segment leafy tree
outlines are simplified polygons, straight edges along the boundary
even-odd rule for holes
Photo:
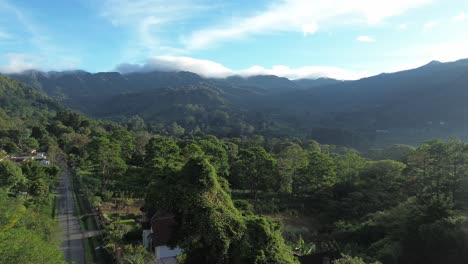
[[[140,245],[136,246],[134,246],[128,245],[130,246],[125,246],[124,251],[124,255],[123,262],[126,264],[145,264],[154,262],[154,255],[150,253],[147,249]]]
[[[336,181],[335,165],[333,159],[328,155],[322,152],[314,151],[308,154],[307,164],[304,168],[300,170],[296,179],[294,179],[293,187],[294,193],[305,194],[309,194],[313,192],[323,190],[328,188],[334,185]]]
[[[367,161],[358,176],[354,181],[337,184],[334,188],[334,193],[337,200],[339,200],[340,213],[342,217],[358,217],[379,210],[390,208],[407,199],[407,196],[403,188],[405,180],[402,173],[406,166],[400,162],[389,160],[383,160],[379,161]]]
[[[26,184],[27,180],[23,175],[20,167],[10,161],[6,160],[0,162],[0,188],[5,188],[10,191],[19,191],[23,190],[23,189]]]
[[[49,186],[47,182],[42,178],[37,178],[39,179],[32,180],[29,187],[29,194],[32,195],[35,202],[43,204],[48,202],[49,192]]]
[[[400,144],[395,144],[383,149],[383,151],[381,159],[387,159],[394,160],[402,162],[406,162],[409,156],[411,156],[415,151],[417,149],[411,146]]]
[[[466,238],[464,230],[468,222],[466,216],[456,216],[453,210],[453,205],[450,198],[441,196],[433,196],[429,199],[412,197],[392,208],[371,214],[366,221],[357,225],[347,227],[346,236],[342,232],[340,237],[351,239],[350,243],[357,243],[364,246],[360,254],[370,254],[376,259],[382,262],[391,264],[395,263],[465,263],[468,259]]]
[[[20,219],[25,215],[26,209],[18,200],[12,198],[8,198],[8,196],[0,189],[0,234],[14,227]]]
[[[146,127],[144,120],[139,116],[137,115],[135,115],[128,119],[127,124],[128,129],[132,131],[141,131],[145,129]]]
[[[214,137],[207,137],[209,138],[197,141],[197,143],[202,150],[205,154],[205,156],[211,164],[215,167],[218,176],[225,177],[229,176],[229,170],[228,155],[226,151],[226,145],[220,140]]]
[[[336,165],[336,170],[337,182],[351,183],[358,180],[359,175],[365,166],[367,161],[359,155],[356,151],[349,151],[342,155],[334,155],[334,161]]]
[[[305,143],[305,147],[304,148],[309,151],[321,151],[321,146],[317,141],[313,140],[310,140]]]
[[[334,263],[337,264],[366,264],[362,258],[358,257],[354,257],[347,255],[343,255],[341,258],[334,260]]]
[[[460,188],[460,184],[468,175],[468,146],[464,143],[456,139],[452,139],[448,142],[437,140],[431,141],[424,144],[417,148],[416,152],[411,155],[409,159],[409,166],[408,170],[410,175],[409,186],[413,188],[412,191],[419,195],[434,195],[438,196],[443,194],[452,196],[456,194]]]
[[[176,143],[174,139],[166,137],[153,137],[149,142],[146,147],[146,156],[145,158],[146,166],[155,177],[163,177],[177,170],[180,166],[180,149]]]
[[[115,252],[115,255],[119,254],[119,248],[122,248],[124,235],[129,232],[129,228],[127,225],[119,223],[117,221],[113,221],[105,228],[104,233],[107,242],[106,247]]]
[[[185,131],[185,129],[176,122],[172,122],[169,128],[170,133],[176,136],[180,136],[184,135]]]
[[[242,188],[250,190],[252,193],[254,200],[256,200],[258,191],[262,190],[265,191],[277,187],[275,181],[276,180],[277,168],[276,160],[261,147],[250,147],[250,148],[241,150],[239,154],[239,158],[235,165],[237,170],[239,179],[238,178],[239,184]]]
[[[235,207],[229,195],[220,184],[214,168],[204,157],[196,157],[188,160],[179,173],[173,177],[167,177],[160,181],[156,181],[151,187],[146,200],[145,207],[152,208],[158,208],[175,214],[176,226],[174,231],[175,235],[169,243],[173,246],[179,245],[184,250],[183,263],[296,263],[291,251],[285,244],[281,236],[281,229],[278,223],[262,217],[255,217],[251,216],[243,217]]]
[[[124,160],[129,161],[132,157],[134,155],[135,149],[135,137],[129,132],[125,129],[123,128],[120,128],[113,130],[111,135],[110,137],[113,142],[120,145],[122,156]]]
[[[240,263],[249,263],[268,264],[272,263],[283,264],[293,264],[298,262],[294,257],[289,247],[284,242],[281,232],[281,225],[277,222],[264,217],[254,216],[247,216],[245,219],[247,230],[245,235],[242,240],[240,248]]]
[[[39,140],[43,138],[48,134],[44,127],[36,126],[35,125],[32,129],[31,133],[31,137],[36,138],[34,139]]]
[[[184,147],[182,151],[182,156],[183,154],[184,158],[188,160],[189,159],[195,157],[201,157],[205,155],[204,151],[201,149],[199,145],[195,143],[191,143]]]
[[[41,178],[46,180],[48,175],[47,175],[43,166],[42,166],[36,162],[27,162],[21,167],[23,175],[29,179],[30,180],[35,180]]]
[[[299,177],[298,173],[306,167],[308,162],[307,152],[298,145],[294,144],[284,149],[278,156],[277,162],[278,160],[279,181],[280,191],[288,193],[292,193],[292,188],[293,180]]]
[[[55,264],[66,263],[63,259],[62,255],[58,248],[41,239],[35,232],[24,229],[15,229],[5,232],[0,232],[0,263],[10,264],[17,263],[34,263]]]
[[[184,249],[186,257],[185,263],[228,263],[230,250],[235,242],[240,240],[244,229],[240,214],[234,206],[229,196],[220,185],[214,167],[209,164],[207,160],[201,157],[189,159],[175,179],[171,177],[160,183],[150,187],[156,192],[150,192],[146,199],[148,207],[154,207],[174,213],[177,224],[176,235],[172,243]]]
[[[97,137],[90,143],[91,153],[90,159],[96,162],[97,172],[101,179],[101,193],[106,192],[107,187],[111,182],[112,179],[121,175],[127,170],[127,166],[121,156],[121,148],[119,144],[112,142],[106,137]]]

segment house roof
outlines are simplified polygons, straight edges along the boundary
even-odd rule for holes
[[[151,219],[151,225],[153,233],[152,238],[153,247],[159,246],[166,245],[171,238],[173,234],[173,229],[176,224],[173,214],[168,212],[162,211],[158,211]]]

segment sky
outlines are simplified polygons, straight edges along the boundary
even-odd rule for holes
[[[111,71],[126,72],[160,70],[176,71],[181,70],[191,71],[207,77],[224,77],[232,75],[248,76],[262,74],[272,74],[292,79],[328,77],[339,79],[356,79],[385,72],[391,72],[418,67],[433,60],[452,61],[468,57],[468,1],[464,0],[240,0],[232,1],[182,0],[0,0],[0,73],[12,73],[32,69],[45,71],[82,69],[90,72]]]

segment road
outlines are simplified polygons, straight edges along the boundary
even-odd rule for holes
[[[80,230],[80,227],[74,206],[73,193],[69,176],[66,172],[61,175],[58,202],[58,218],[59,224],[62,230],[62,242],[61,249],[64,255],[65,259],[68,263],[74,262],[78,264],[84,264],[85,262],[82,234]]]

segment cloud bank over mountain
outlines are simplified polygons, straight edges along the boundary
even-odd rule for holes
[[[152,58],[141,64],[131,64],[127,63],[118,65],[116,68],[117,71],[123,73],[159,71],[188,71],[193,72],[205,77],[220,78],[224,78],[229,76],[238,75],[245,77],[257,75],[275,75],[281,77],[285,77],[289,79],[304,79],[302,78],[314,79],[324,77],[342,80],[354,80],[371,75],[367,72],[362,72],[352,71],[336,67],[320,66],[307,66],[295,68],[282,65],[275,65],[270,68],[256,65],[243,69],[231,69],[219,63],[213,61],[180,56],[158,56]]]

